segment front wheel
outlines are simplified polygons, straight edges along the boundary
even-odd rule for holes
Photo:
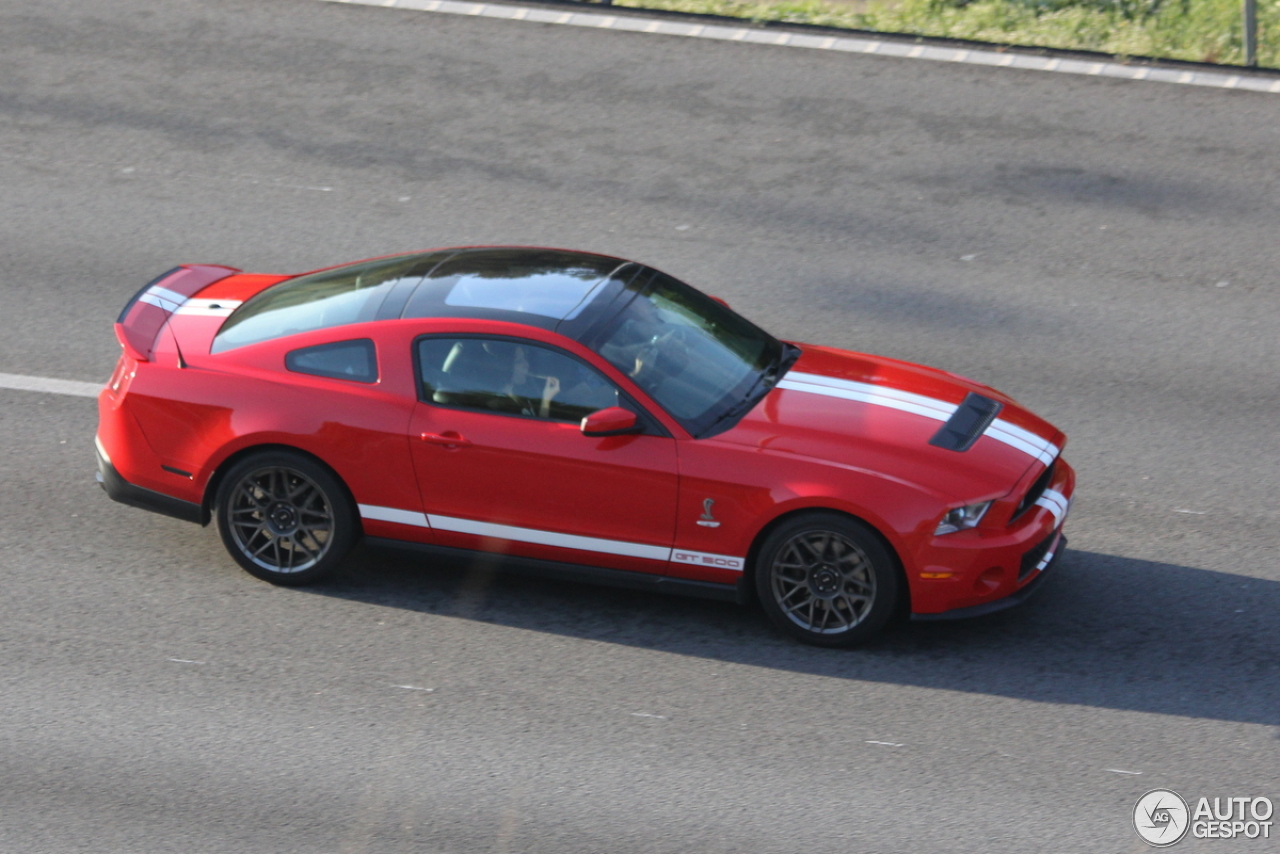
[[[765,613],[779,629],[805,643],[827,647],[850,647],[864,642],[879,632],[893,614],[900,591],[899,575],[889,551],[865,524],[835,513],[812,513],[790,519],[772,532],[759,549],[755,570],[756,589]]]
[[[215,498],[215,516],[218,530],[228,552],[250,574],[274,584],[296,586],[311,583],[333,572],[358,539],[358,523],[355,507],[339,480],[323,466],[300,454],[284,451],[270,451],[256,454],[237,462],[223,477]]]

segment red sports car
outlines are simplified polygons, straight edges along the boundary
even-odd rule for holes
[[[374,259],[296,276],[248,274],[224,266],[181,265],[148,284],[126,305],[115,327],[124,352],[100,397],[98,477],[112,499],[205,525],[213,519],[228,551],[249,573],[276,584],[306,584],[331,572],[361,537],[435,552],[481,551],[506,555],[511,566],[553,575],[747,602],[754,595],[774,624],[802,641],[827,646],[851,646],[875,634],[897,612],[919,619],[984,614],[1022,601],[1036,588],[1066,544],[1061,531],[1073,495],[1074,473],[1060,455],[1065,435],[999,392],[954,374],[890,359],[776,339],[713,298],[643,264],[595,254],[542,248],[482,247],[446,249]]]

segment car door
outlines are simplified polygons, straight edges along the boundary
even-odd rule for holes
[[[674,535],[678,480],[675,440],[594,367],[563,350],[529,340],[497,336],[428,335],[414,341],[419,397],[410,426],[410,445],[424,508],[436,538],[442,545],[661,574],[667,570]],[[583,415],[616,404],[638,412],[644,433],[588,438],[579,430]]]

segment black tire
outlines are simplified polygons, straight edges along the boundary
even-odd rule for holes
[[[283,450],[258,452],[235,463],[222,479],[215,497],[214,518],[225,547],[240,566],[256,577],[277,585],[298,586],[312,583],[332,573],[356,543],[360,532],[357,511],[345,487],[329,470],[302,454]]]
[[[892,556],[876,534],[862,522],[831,512],[814,512],[791,518],[770,533],[759,549],[754,569],[757,594],[766,615],[779,629],[802,642],[823,647],[852,647],[865,642],[881,631],[895,612],[902,584]]]

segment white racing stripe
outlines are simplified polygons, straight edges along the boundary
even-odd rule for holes
[[[740,557],[673,549],[660,546],[596,538],[431,514],[373,505],[359,504],[358,508],[364,518],[439,530],[541,545],[601,553],[704,566],[711,566],[740,571],[744,569],[745,559]]]
[[[1036,502],[1036,505],[1046,508],[1053,514],[1055,521],[1055,527],[1060,527],[1068,514],[1070,507],[1070,500],[1056,490],[1047,489]]]
[[[171,300],[155,294],[149,291],[142,294],[137,301],[152,305],[170,313],[174,312],[181,306],[181,302],[175,302]]]
[[[103,388],[103,384],[68,380],[0,373],[0,388],[84,397],[96,398]]]
[[[574,535],[437,515],[428,514],[427,518],[432,528],[447,531],[516,541],[534,544],[665,561],[670,559],[671,550],[664,547]]]
[[[817,394],[895,409],[946,423],[958,407],[954,404],[886,386],[844,380],[807,373],[790,372],[777,384],[778,388]],[[1046,464],[1056,458],[1060,450],[1056,445],[1037,435],[1002,419],[995,419],[983,434]]]
[[[1047,465],[1059,455],[1060,449],[1052,443],[1033,433],[1001,419],[996,419],[983,434],[1002,442],[1023,452]]]
[[[188,300],[185,295],[175,292],[158,285],[154,285],[148,289],[144,296],[149,295],[156,297],[164,301],[180,305]]]
[[[224,300],[187,297],[157,285],[150,288],[138,297],[139,301],[159,308],[172,314],[225,317],[230,315],[242,302],[237,300]]]
[[[1055,554],[1061,543],[1061,532],[1056,537],[1053,545],[1045,555],[1039,562],[1036,567],[1036,571],[1042,571],[1053,559]]]
[[[391,522],[401,524],[427,528],[430,527],[424,513],[374,505],[358,504],[358,509],[362,517],[366,519]]]
[[[175,312],[180,315],[187,315],[225,317],[230,315],[241,303],[240,301],[230,300],[202,299],[189,299]]]
[[[950,418],[957,407],[953,404],[916,394],[884,386],[837,379],[808,373],[790,372],[777,384],[780,388],[802,391],[878,405],[919,415],[943,422]]]

